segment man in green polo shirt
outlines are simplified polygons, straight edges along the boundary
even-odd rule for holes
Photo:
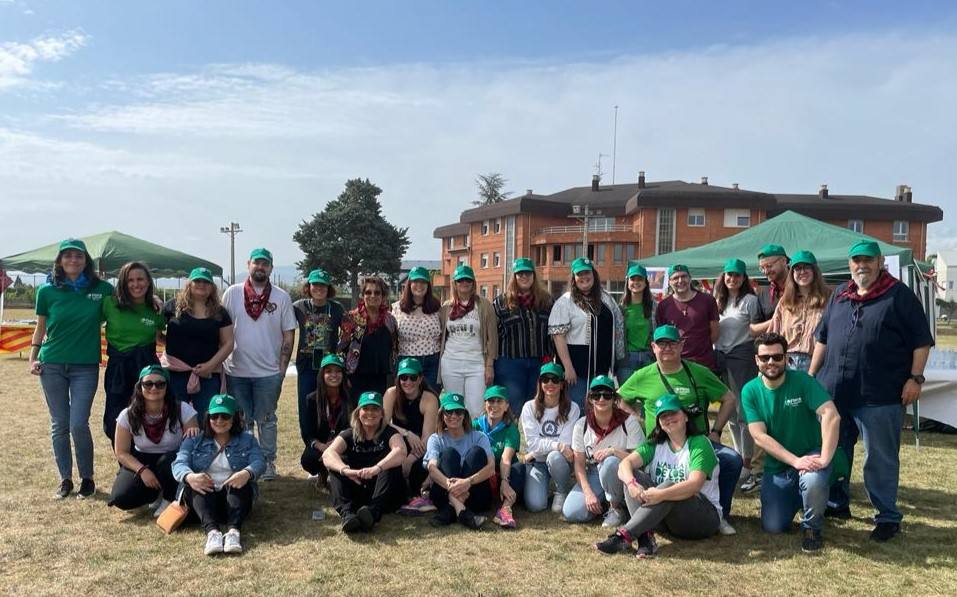
[[[744,415],[755,443],[765,451],[764,472],[761,488],[761,515],[763,528],[770,533],[787,532],[796,511],[802,510],[802,551],[813,552],[823,547],[821,532],[829,490],[832,462],[837,444],[840,418],[831,398],[819,382],[802,371],[786,369],[786,360],[788,341],[777,333],[764,333],[755,340],[756,360],[761,374],[742,388],[742,402]]]
[[[655,329],[651,346],[657,361],[637,370],[619,389],[624,408],[643,417],[646,435],[650,436],[655,426],[655,402],[661,395],[670,394],[677,396],[699,430],[709,430],[708,436],[711,441],[720,464],[719,485],[723,516],[720,530],[722,534],[734,534],[734,530],[726,520],[730,512],[734,491],[743,466],[743,459],[735,450],[720,443],[721,433],[729,419],[736,412],[737,398],[719,378],[705,366],[681,358],[684,340],[674,325],[662,325]],[[711,401],[721,403],[714,425],[709,428],[707,411]],[[638,405],[640,401],[643,405],[643,414]]]

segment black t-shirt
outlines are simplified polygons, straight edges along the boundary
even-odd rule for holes
[[[592,331],[593,335],[592,342],[597,354],[595,359],[596,367],[595,371],[588,372],[593,376],[603,374],[609,370],[614,365],[613,361],[614,341],[614,316],[603,301],[601,304],[601,310],[598,316],[598,325],[594,327]]]
[[[382,325],[371,334],[367,332],[362,338],[359,359],[355,373],[362,375],[385,375],[391,373],[392,367],[392,332],[384,325]]]
[[[397,433],[391,426],[387,426],[376,440],[355,442],[351,428],[342,431],[339,435],[346,443],[346,449],[342,456],[343,461],[351,468],[358,469],[374,466],[390,452],[389,439]]]
[[[187,313],[183,313],[179,318],[175,317],[175,300],[170,300],[164,305],[163,314],[167,318],[166,345],[166,353],[193,366],[206,362],[212,358],[219,349],[219,333],[221,328],[232,324],[231,319],[225,309],[221,309],[218,317],[196,318]]]

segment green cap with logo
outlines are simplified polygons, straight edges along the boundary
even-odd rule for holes
[[[512,269],[513,273],[530,272],[535,272],[535,265],[533,261],[529,258],[525,257],[521,257],[514,260]]]
[[[207,413],[208,415],[221,414],[227,414],[233,417],[238,409],[238,405],[236,400],[233,396],[226,394],[216,394],[210,400],[209,407]]]
[[[860,240],[853,245],[848,252],[848,257],[851,258],[859,256],[874,257],[879,257],[882,255],[881,250],[877,242],[870,240]]]
[[[676,326],[669,324],[664,324],[656,328],[653,335],[653,341],[657,342],[661,340],[668,340],[674,342],[680,341],[680,332]]]
[[[441,397],[440,404],[440,408],[446,412],[454,410],[467,410],[465,404],[465,400],[463,395],[456,393],[446,393]]]
[[[667,275],[669,279],[676,273],[682,272],[690,276],[690,272],[687,266],[682,264],[676,264],[669,267],[667,271]]]
[[[787,254],[783,246],[774,243],[770,243],[763,246],[757,256],[760,259],[768,257],[779,256],[787,258]]]
[[[204,267],[199,267],[192,269],[189,275],[189,281],[201,280],[205,281],[209,283],[213,283],[213,276],[210,270]]]
[[[140,372],[139,375],[139,379],[141,380],[148,375],[153,374],[161,375],[166,381],[169,381],[170,377],[168,370],[157,364],[146,365]]]
[[[409,357],[401,360],[398,364],[397,374],[398,376],[407,375],[420,375],[422,372],[422,366],[420,361],[415,358]]]
[[[493,399],[500,399],[507,402],[509,398],[508,395],[508,391],[506,387],[501,385],[493,385],[486,389],[483,397],[485,401]]]
[[[329,274],[325,270],[318,268],[309,272],[307,280],[308,284],[322,284],[327,286],[331,285]]]
[[[595,271],[591,260],[585,257],[579,257],[574,260],[571,265],[571,270],[573,274],[578,274],[585,271]]]
[[[723,273],[735,273],[743,276],[747,274],[746,265],[741,259],[731,258],[726,261],[723,268]]]
[[[811,251],[802,250],[795,253],[791,260],[792,267],[801,264],[817,265],[817,261],[815,256]]]
[[[81,251],[88,255],[88,252],[84,241],[79,239],[71,238],[63,240],[59,243],[58,254],[70,249]]]
[[[550,362],[543,364],[540,368],[540,373],[539,377],[547,375],[553,375],[562,379],[564,378],[565,372],[562,366],[557,363]]]
[[[413,268],[409,271],[408,278],[409,281],[420,281],[431,282],[431,276],[429,270],[422,266],[418,266]]]
[[[663,413],[681,410],[683,407],[678,397],[672,394],[665,394],[657,399],[655,402],[655,415],[656,419]]]
[[[337,366],[345,370],[345,364],[343,359],[337,354],[332,354],[328,354],[324,356],[320,363],[320,369],[324,368],[331,365]]]
[[[271,252],[265,248],[256,248],[251,251],[249,258],[250,261],[263,260],[267,260],[271,265],[273,262],[273,256]]]
[[[599,375],[592,379],[589,385],[589,390],[594,390],[598,388],[607,388],[613,391],[616,389],[615,382],[610,376],[606,375]]]
[[[474,281],[475,277],[473,269],[469,266],[464,264],[459,264],[455,269],[453,273],[453,280],[456,281],[466,279]]]
[[[639,276],[647,280],[648,277],[646,268],[642,265],[638,263],[634,263],[629,265],[626,276],[626,279],[629,279],[635,276]]]
[[[383,407],[383,397],[381,393],[373,391],[369,391],[367,392],[363,392],[360,396],[357,404],[357,408],[361,408],[367,406],[375,406],[381,408]]]

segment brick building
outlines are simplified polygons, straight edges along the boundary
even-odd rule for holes
[[[452,271],[459,262],[473,266],[480,291],[489,298],[504,290],[514,257],[530,256],[538,266],[538,274],[554,295],[565,291],[569,281],[571,260],[584,254],[583,237],[587,231],[587,250],[608,290],[616,294],[624,290],[624,277],[628,261],[705,244],[731,235],[788,210],[867,234],[889,243],[911,248],[916,258],[924,259],[928,224],[943,219],[940,207],[913,203],[910,187],[898,186],[893,199],[856,195],[831,195],[824,184],[817,194],[773,194],[742,189],[736,184],[730,188],[710,185],[704,176],[699,184],[680,181],[646,181],[642,171],[634,184],[601,185],[596,175],[590,186],[570,188],[547,196],[530,191],[520,197],[463,211],[458,222],[436,228],[433,236],[441,240],[441,275],[435,277],[433,286],[447,297]],[[587,221],[580,216],[588,211]]]

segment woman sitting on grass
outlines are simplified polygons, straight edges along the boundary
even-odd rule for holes
[[[130,510],[150,503],[154,503],[154,516],[158,517],[174,498],[178,484],[172,474],[172,465],[184,437],[193,437],[199,434],[195,410],[188,404],[177,401],[169,387],[169,373],[157,364],[143,368],[135,385],[130,406],[121,411],[115,422],[115,454],[120,467],[115,479],[108,505],[124,510]]]
[[[450,392],[441,398],[437,432],[430,437],[423,460],[433,481],[430,492],[431,499],[438,510],[432,520],[433,526],[448,526],[457,520],[470,529],[479,529],[487,518],[475,513],[489,510],[492,506],[492,491],[489,479],[494,472],[495,460],[488,437],[483,433],[473,430],[463,395]]]
[[[718,462],[710,441],[696,429],[677,397],[669,394],[657,399],[655,412],[656,424],[650,440],[642,444],[620,464],[619,475],[626,488],[625,498],[631,518],[607,539],[593,546],[602,553],[611,554],[629,551],[637,543],[636,556],[640,559],[653,558],[658,549],[653,530],[662,525],[674,537],[682,539],[704,539],[718,533],[721,516],[718,482]],[[650,473],[636,469],[646,468]]]
[[[496,385],[488,388],[484,395],[486,413],[473,421],[472,426],[488,437],[495,459],[495,472],[490,478],[492,493],[501,499],[501,505],[492,521],[506,529],[516,528],[512,508],[524,491],[525,465],[518,462],[517,454],[520,447],[520,433],[510,406],[509,391],[505,386]]]
[[[225,393],[212,396],[205,421],[203,434],[186,439],[181,446],[173,466],[173,475],[176,480],[186,484],[186,501],[197,515],[203,528],[207,534],[204,553],[210,555],[221,553],[242,554],[240,535],[242,524],[250,512],[256,493],[256,479],[265,472],[266,465],[259,443],[252,434],[244,431],[243,417],[235,398]],[[228,531],[224,537],[220,529],[221,522],[227,523]]]
[[[329,354],[322,359],[316,381],[316,389],[305,397],[305,404],[303,412],[302,429],[305,446],[301,456],[301,466],[311,475],[317,475],[317,485],[327,484],[328,471],[323,463],[323,453],[340,432],[350,427],[351,404],[343,359],[336,354]]]
[[[365,392],[359,398],[357,408],[352,412],[350,420],[351,426],[337,435],[323,455],[323,461],[329,472],[329,484],[334,506],[341,518],[343,532],[371,531],[385,513],[394,512],[403,501],[404,494],[400,468],[406,452],[401,436],[391,427],[386,424],[382,406],[382,395],[377,392]]]

